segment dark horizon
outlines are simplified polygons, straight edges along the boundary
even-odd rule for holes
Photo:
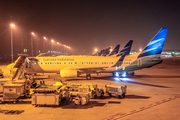
[[[53,39],[57,42],[70,46],[72,48],[69,52],[73,54],[85,54],[89,55],[93,52],[94,48],[98,48],[98,50],[104,49],[110,46],[114,47],[118,44],[120,44],[120,49],[130,40],[135,40],[132,46],[132,50],[137,50],[140,48],[144,48],[153,37],[159,30],[160,28],[165,27],[169,28],[168,32],[163,50],[180,50],[179,45],[180,45],[179,34],[180,18],[179,14],[180,14],[179,2],[175,0],[137,0],[139,1],[132,0],[128,1],[122,0],[93,0],[89,1],[73,0],[55,1],[43,0],[35,1],[33,0],[29,1],[17,0],[15,1],[11,0],[7,1],[3,0],[0,3],[0,42],[1,40],[0,49],[0,55],[9,54],[10,56],[10,29],[9,25],[12,21],[16,26],[13,31],[14,39],[14,51],[20,51],[21,40],[23,39],[24,46],[27,46],[29,52],[30,48],[30,41],[31,37],[30,32],[35,32],[36,36],[34,39],[35,43],[39,42],[39,47],[42,48],[42,42],[44,35],[49,39]]]

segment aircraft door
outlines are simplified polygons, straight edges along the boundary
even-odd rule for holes
[[[137,62],[137,66],[140,67],[142,66],[142,59],[138,59]]]

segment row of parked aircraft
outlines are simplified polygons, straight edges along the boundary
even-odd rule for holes
[[[150,67],[160,63],[162,62],[162,59],[160,58],[164,43],[167,33],[168,29],[166,28],[161,28],[159,31],[141,52],[131,55],[129,54],[132,46],[133,40],[130,40],[120,52],[118,52],[119,50],[120,45],[118,44],[110,54],[103,56],[50,56],[45,56],[29,57],[25,59],[28,64],[25,69],[27,74],[46,73],[60,73],[61,78],[62,77],[77,77],[81,75],[82,74],[86,74],[86,79],[91,79],[91,74],[108,73],[113,73],[114,76],[121,76],[127,74],[134,75],[134,71],[137,70]],[[12,65],[16,64],[16,62]]]

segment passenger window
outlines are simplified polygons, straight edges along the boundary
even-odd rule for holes
[[[56,63],[59,64],[59,62]]]
[[[74,63],[77,64],[77,62]]]
[[[81,62],[78,63],[81,64]]]
[[[51,65],[51,62],[50,63]]]
[[[88,62],[87,63],[88,65]]]
[[[99,62],[98,63],[99,65]]]
[[[97,64],[97,62],[94,63]]]
[[[72,65],[72,62],[71,63]]]
[[[83,65],[83,62],[82,63]]]
[[[83,63],[86,64],[86,62]]]
[[[101,62],[100,63],[101,65]]]
[[[90,65],[90,62],[89,63]]]
[[[66,64],[66,62],[63,63]]]
[[[46,61],[45,64],[47,64]]]
[[[90,63],[93,64],[93,62]]]
[[[107,63],[108,65],[108,62]]]
[[[48,63],[49,65],[49,62]]]

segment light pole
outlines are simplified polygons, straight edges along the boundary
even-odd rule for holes
[[[66,45],[64,45],[64,56],[66,52],[65,50],[67,49],[65,49]]]
[[[44,41],[43,39],[43,49],[45,53],[45,43],[47,39],[46,37],[43,37]]]
[[[33,58],[33,38],[34,32],[31,32],[31,52]]]
[[[37,44],[37,57],[39,54],[38,45],[38,41]]]
[[[52,53],[52,45],[54,42],[53,38],[51,41],[51,55]]]
[[[13,24],[11,24],[11,61],[13,64],[13,33],[12,28],[16,26]]]
[[[58,48],[59,42],[57,42],[57,51],[59,54],[59,49]]]

